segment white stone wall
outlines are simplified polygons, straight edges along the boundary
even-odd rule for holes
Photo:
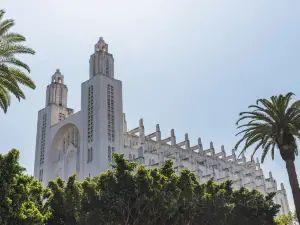
[[[197,145],[191,147],[187,134],[182,142],[176,143],[176,138],[173,130],[171,130],[171,136],[162,140],[159,125],[156,126],[156,131],[147,135],[144,132],[143,122],[141,118],[138,127],[129,131],[124,131],[124,153],[125,157],[133,161],[138,161],[142,163],[147,167],[160,167],[166,160],[171,159],[174,165],[175,171],[179,173],[184,169],[188,169],[194,172],[200,181],[205,182],[212,176],[217,183],[230,179],[234,182],[233,187],[237,189],[243,186],[251,190],[255,189],[259,190],[262,194],[273,192],[277,192],[274,201],[282,206],[280,210],[279,215],[285,214],[289,212],[289,207],[286,192],[282,183],[281,189],[277,189],[277,183],[270,171],[268,179],[265,177],[258,161],[247,161],[243,154],[238,160],[233,150],[232,155],[226,155],[223,145],[220,152],[216,152],[211,142],[209,149],[203,149],[200,138]],[[138,158],[133,159],[132,155],[139,155]],[[124,125],[126,126],[125,116],[123,116],[124,120]]]

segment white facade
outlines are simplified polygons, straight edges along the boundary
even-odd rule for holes
[[[234,188],[244,186],[250,189],[257,189],[264,193],[277,192],[274,201],[282,206],[278,214],[285,214],[289,212],[289,206],[283,183],[278,191],[277,184],[270,171],[269,178],[265,178],[259,162],[247,161],[243,155],[241,159],[237,159],[234,152],[227,156],[223,145],[220,152],[215,152],[212,141],[209,149],[204,149],[199,138],[197,145],[191,147],[187,133],[183,141],[177,142],[173,128],[169,138],[162,139],[159,125],[156,125],[156,130],[150,134],[145,134],[142,118],[136,128],[128,131],[125,116],[122,105],[122,82],[114,78],[114,58],[108,51],[108,46],[101,37],[95,47],[94,53],[90,58],[90,71],[89,80],[81,84],[81,110],[75,113],[67,105],[67,87],[64,83],[64,77],[58,69],[53,76],[46,92],[46,106],[38,112],[34,176],[43,182],[44,187],[51,180],[59,176],[66,180],[70,175],[77,173],[79,181],[89,176],[96,176],[107,169],[114,151],[122,153],[130,160],[142,163],[149,167],[161,166],[167,158],[173,161],[175,169],[179,174],[183,167],[193,171],[201,181],[207,181],[212,175],[217,183],[230,179],[234,181]]]

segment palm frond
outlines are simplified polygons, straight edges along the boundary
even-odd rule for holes
[[[9,104],[10,106],[10,98],[9,94],[5,88],[1,85],[0,86],[0,106],[6,114]]]
[[[35,89],[36,87],[34,83],[25,73],[20,70],[16,68],[10,68],[9,71],[9,73],[15,80],[23,85],[24,85],[32,89]]]
[[[15,55],[13,54],[35,54],[35,51],[32,49],[22,45],[18,44],[12,44],[11,43],[4,45],[1,49],[1,56],[6,57],[10,57]]]
[[[1,36],[7,32],[10,28],[14,26],[14,20],[10,19],[9,19],[2,21],[0,24],[0,36]]]
[[[28,65],[17,59],[12,57],[7,58],[3,59],[0,62],[0,63],[4,64],[5,63],[6,65],[10,64],[16,66],[21,67],[28,71],[30,74],[30,69]]]
[[[21,54],[35,54],[34,50],[21,44],[26,40],[21,34],[10,32],[8,31],[15,25],[14,20],[10,19],[4,20],[3,19],[5,12],[4,10],[0,10],[0,106],[3,110],[6,113],[11,101],[10,94],[13,94],[18,100],[25,99],[25,95],[19,85],[24,85],[32,89],[36,87],[33,81],[22,71],[19,69],[25,69],[30,74],[30,69],[28,65],[16,58],[16,55]]]
[[[246,144],[241,148],[240,155],[255,144],[255,146],[250,159],[253,160],[254,154],[260,149],[262,149],[261,162],[265,160],[266,155],[271,151],[271,156],[274,160],[275,151],[276,147],[282,151],[284,150],[282,146],[288,144],[294,153],[297,154],[298,152],[296,145],[296,140],[288,137],[293,136],[300,140],[300,101],[297,101],[292,104],[290,104],[293,94],[290,92],[284,95],[272,96],[268,99],[259,99],[256,101],[256,105],[250,105],[248,108],[254,111],[247,111],[239,113],[240,117],[236,122],[239,132],[235,135],[243,135],[236,144],[234,149],[237,150],[242,142]],[[288,140],[291,143],[287,143]]]
[[[2,36],[3,40],[7,42],[8,43],[13,43],[22,42],[26,40],[25,37],[17,33],[7,33]]]
[[[1,21],[5,13],[5,10],[1,9],[0,12],[0,21]]]

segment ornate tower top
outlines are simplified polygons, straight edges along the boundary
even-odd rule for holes
[[[105,42],[103,38],[104,37],[100,37],[96,45],[95,46],[95,52],[101,51],[106,52],[108,52],[108,44],[106,43]]]
[[[94,53],[91,55],[90,60],[90,78],[91,78],[97,75],[101,75],[106,76],[112,78],[114,78],[114,60],[112,55],[108,51],[108,45],[104,40],[102,37],[100,37],[94,48]]]
[[[59,69],[57,69],[55,73],[51,76],[51,83],[47,86],[46,97],[46,106],[51,104],[55,104],[59,106],[67,107],[67,94],[68,90],[66,85],[64,83],[64,77],[61,73]]]
[[[54,76],[53,74],[51,78],[51,83],[57,83],[64,84],[64,77],[61,73],[59,69],[57,69],[55,73],[54,72]]]

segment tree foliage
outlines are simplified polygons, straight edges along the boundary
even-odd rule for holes
[[[33,177],[28,175],[24,173],[24,168],[21,167],[18,162],[19,158],[19,152],[13,148],[8,154],[4,155],[0,155],[0,225],[20,225],[18,224],[26,225],[36,225],[40,224],[49,216],[49,212],[43,209],[43,203],[44,197],[47,191],[43,188],[40,182],[36,181]]]
[[[127,225],[194,225],[198,224],[239,225],[261,224],[266,225],[276,225],[274,219],[279,207],[272,200],[274,193],[264,196],[255,190],[251,191],[245,188],[233,190],[231,180],[218,184],[211,178],[207,183],[200,183],[192,172],[184,169],[179,176],[174,171],[172,161],[168,161],[160,168],[147,169],[142,165],[128,161],[123,155],[113,154],[114,162],[108,170],[96,177],[88,178],[81,182],[76,180],[76,175],[71,176],[66,183],[60,178],[49,182],[48,187],[43,189],[39,182],[24,174],[24,169],[18,165],[18,152],[14,150],[1,157],[1,188],[2,192],[0,206],[0,224],[9,225],[19,224],[52,225],[62,224],[67,225],[114,225],[118,224]]]
[[[17,33],[10,32],[10,30],[15,24],[14,20],[10,19],[3,19],[5,12],[4,10],[0,10],[0,106],[3,110],[6,113],[11,101],[10,94],[13,94],[20,102],[20,99],[25,99],[25,95],[20,87],[20,84],[28,87],[35,90],[35,83],[20,69],[23,69],[29,73],[31,72],[29,66],[17,58],[16,56],[20,54],[35,54],[34,50],[23,45],[22,42],[26,41],[25,37]]]
[[[296,212],[295,213],[291,213],[291,212],[287,215],[283,215],[276,218],[275,217],[275,221],[277,225],[298,225],[298,222]]]

